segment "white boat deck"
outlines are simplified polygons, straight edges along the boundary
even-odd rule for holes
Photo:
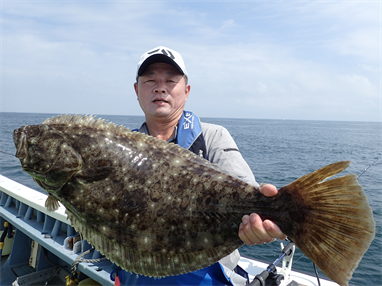
[[[241,257],[239,264],[241,267],[247,271],[249,276],[251,282],[255,276],[260,273],[267,268],[268,264],[244,257]],[[299,286],[318,286],[317,278],[306,274],[294,271],[290,271],[290,276],[285,278],[285,281],[279,286],[286,285],[292,281],[297,282]],[[321,286],[338,286],[338,284],[324,279],[320,279]],[[278,273],[282,272],[281,271],[281,267],[276,267]]]

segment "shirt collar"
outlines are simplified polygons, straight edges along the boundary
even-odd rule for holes
[[[175,144],[176,140],[178,131],[178,127],[176,125],[174,128],[174,132],[172,137],[168,138],[170,139],[166,141],[168,142],[174,142]],[[149,135],[149,134],[146,123],[145,121],[141,126],[138,132],[143,133]]]

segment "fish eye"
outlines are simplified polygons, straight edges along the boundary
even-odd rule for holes
[[[36,138],[28,138],[27,141],[28,146],[32,146],[36,144],[37,141]]]
[[[26,142],[28,146],[32,146],[36,144],[41,136],[41,133],[50,128],[49,127],[48,125],[29,125],[24,129],[24,133],[27,139],[26,138]]]
[[[42,131],[46,131],[50,130],[50,129],[49,125],[43,124],[42,126],[41,124],[40,130]]]

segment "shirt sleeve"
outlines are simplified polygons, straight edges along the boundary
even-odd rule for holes
[[[236,144],[232,137],[226,128],[218,125],[206,123],[202,123],[202,131],[206,146],[207,159],[211,162],[216,164],[230,174],[253,186],[258,187],[259,185],[256,181],[254,176],[250,168],[240,153]]]

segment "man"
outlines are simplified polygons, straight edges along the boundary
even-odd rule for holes
[[[252,185],[258,186],[249,167],[242,157],[234,141],[226,129],[218,125],[203,123],[191,112],[183,111],[190,92],[190,86],[188,82],[188,75],[181,55],[175,51],[165,47],[158,47],[143,54],[138,64],[136,79],[134,86],[138,101],[145,115],[146,122],[142,125],[139,131],[169,142],[173,142],[193,152],[226,170],[231,174]],[[134,275],[125,275],[126,285],[221,285],[227,284],[244,285],[246,280],[232,271],[236,266],[240,255],[236,251],[230,255],[224,258],[218,263],[204,269],[187,274],[169,277],[155,280],[147,277],[138,277]],[[264,221],[256,214],[251,214],[243,217],[238,234],[241,240],[249,245],[260,244],[273,241],[276,237],[284,240],[285,236],[277,226],[270,221]],[[276,187],[268,184],[261,188],[261,192],[267,196],[274,196],[277,192]]]

